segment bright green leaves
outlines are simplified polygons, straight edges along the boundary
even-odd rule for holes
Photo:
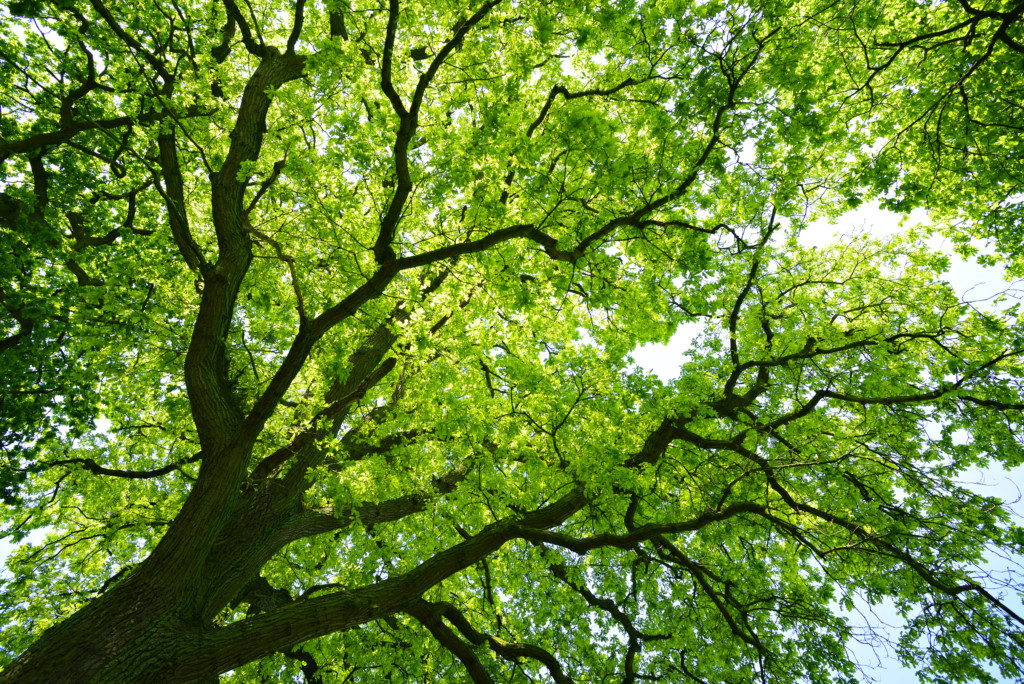
[[[555,17],[552,13],[545,9],[541,9],[534,18],[533,23],[533,27],[535,32],[534,37],[540,44],[545,45],[551,42],[555,28]]]
[[[1010,75],[1019,72],[1019,44],[1011,37],[1021,24],[1020,7],[1008,6],[989,14],[968,11],[958,3],[941,3],[924,7],[916,3],[890,2],[848,10],[806,2],[800,10],[822,28],[797,34],[818,41],[816,52],[832,65],[820,75],[826,92],[817,96],[817,107],[842,105],[835,112],[850,142],[848,164],[854,161],[844,182],[852,183],[877,196],[884,196],[887,206],[902,213],[921,207],[950,225],[945,230],[967,252],[971,238],[979,235],[996,241],[1003,253],[1015,256],[1020,239],[1019,203],[1021,168],[1019,138],[1020,80]],[[859,37],[871,34],[871,41]]]
[[[687,427],[678,459],[687,465],[674,475],[721,505],[731,500],[763,499],[768,517],[801,555],[799,577],[811,570],[811,557],[817,557],[831,581],[876,603],[890,597],[909,610],[937,587],[951,589],[981,577],[975,568],[990,544],[1005,546],[1016,532],[999,503],[962,487],[954,474],[995,459],[1011,466],[1019,462],[1020,404],[1005,397],[1019,396],[1020,350],[1009,350],[1002,325],[967,308],[936,277],[947,266],[945,257],[929,254],[903,238],[881,243],[863,239],[830,251],[810,253],[793,242],[760,251],[719,284],[721,329],[708,331],[675,384],[681,396],[671,416]],[[929,664],[930,672],[953,678],[977,676],[971,658],[961,661],[914,650],[909,644],[926,633],[948,645],[938,653],[966,650],[996,662],[1017,650],[1012,640],[1001,639],[998,648],[956,626],[963,613],[925,610],[911,622],[902,642],[910,659]],[[972,597],[968,602],[978,624],[990,625],[999,620],[983,602]],[[787,584],[786,562],[773,562],[774,577]],[[731,533],[714,541],[729,545]]]
[[[553,7],[541,2],[499,3],[456,42],[473,8],[462,3],[307,3],[294,46],[303,74],[270,92],[259,154],[238,167],[241,203],[225,209],[212,194],[250,78],[293,36],[295,7],[257,1],[228,22],[225,6],[111,7],[113,22],[85,7],[85,20],[54,5],[34,24],[3,16],[0,134],[0,271],[4,272],[0,497],[22,496],[3,530],[16,536],[47,527],[50,539],[12,555],[2,610],[16,650],[136,565],[162,537],[191,490],[225,498],[202,501],[219,536],[196,583],[246,584],[230,573],[257,573],[294,607],[305,593],[402,590],[405,573],[462,553],[477,539],[491,539],[481,559],[442,573],[379,619],[237,668],[236,680],[290,677],[316,659],[326,681],[458,681],[464,665],[404,610],[416,599],[450,602],[479,633],[547,649],[574,681],[689,678],[698,681],[849,681],[855,672],[844,649],[852,630],[833,609],[856,596],[893,603],[911,617],[902,652],[951,680],[976,673],[980,659],[1011,667],[1021,658],[995,604],[966,586],[990,545],[1019,550],[1022,535],[995,502],[960,485],[963,471],[992,461],[1020,465],[1023,335],[1016,311],[980,315],[940,282],[949,259],[920,248],[918,235],[808,251],[793,236],[815,216],[836,216],[874,197],[898,211],[920,206],[969,223],[949,231],[997,236],[1012,247],[1020,212],[1012,44],[998,41],[985,59],[980,36],[995,37],[993,17],[979,19],[975,43],[926,33],[962,21],[957,4],[694,3],[652,0]],[[184,365],[208,342],[217,389],[244,414],[262,401],[271,408],[222,440],[238,451],[200,453],[195,426],[207,388],[184,382]],[[548,676],[540,660],[503,654],[448,614],[444,620],[493,680],[517,683]],[[701,326],[675,380],[666,384],[630,364],[635,349]],[[208,632],[274,606],[241,593],[217,606]],[[515,526],[571,492],[583,492],[571,515],[541,532]],[[205,270],[187,266],[171,217],[211,265],[236,242],[242,255]],[[225,313],[220,325],[191,333],[202,299]],[[373,249],[393,206],[392,261]],[[174,606],[216,591],[186,583]],[[207,479],[231,458],[240,463],[224,481]],[[921,637],[943,645],[942,655],[915,651]],[[239,291],[219,292],[224,275],[238,277]],[[234,243],[223,234],[223,223],[240,224]],[[173,137],[181,179],[165,143]]]

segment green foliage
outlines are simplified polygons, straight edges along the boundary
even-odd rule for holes
[[[796,32],[800,40],[817,40],[817,73],[802,65],[807,76],[790,96],[796,104],[803,95],[809,107],[794,106],[801,124],[809,117],[848,139],[853,172],[837,180],[854,202],[863,197],[883,197],[883,206],[904,213],[916,208],[927,209],[964,254],[977,254],[977,237],[1002,253],[1012,272],[1022,273],[1020,244],[1024,244],[1024,154],[1021,149],[1022,83],[1019,77],[1024,56],[1024,6],[1011,0],[979,6],[966,2],[925,3],[899,0],[850,7],[842,3],[796,2],[793,9],[807,20]],[[824,105],[814,89],[823,87],[831,102]]]
[[[986,573],[991,555],[1020,556],[1024,534],[1000,501],[962,484],[972,468],[1024,464],[1024,325],[1015,305],[982,312],[961,301],[943,279],[950,258],[927,250],[919,233],[810,250],[798,238],[810,221],[875,201],[900,212],[922,207],[964,253],[988,238],[1012,271],[1021,272],[1021,4],[795,2],[409,3],[78,3],[14,2],[0,17],[0,532],[17,544],[0,581],[0,681],[307,681],[852,682],[862,675],[849,653],[854,606],[887,603],[906,618],[901,633],[880,634],[925,681],[990,681],[989,671],[1020,677],[1024,652],[1019,580]],[[638,346],[669,341],[680,329],[699,330],[668,383],[633,364]]]

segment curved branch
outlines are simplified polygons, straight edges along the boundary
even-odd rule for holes
[[[551,89],[543,107],[537,117],[527,129],[526,137],[530,138],[547,116],[557,95],[562,95],[566,101],[584,97],[612,95],[625,88],[640,83],[633,78],[629,77],[615,86],[603,89],[588,89],[581,91],[571,92],[562,85],[555,85]]]
[[[477,684],[492,684],[493,680],[484,667],[476,653],[445,624],[441,619],[446,604],[432,604],[420,599],[406,608],[406,612],[422,624],[438,642],[461,661],[471,679]]]
[[[439,620],[442,615],[450,622],[472,643],[476,645],[486,644],[496,654],[506,660],[513,660],[524,657],[539,661],[547,668],[556,684],[572,684],[558,660],[547,650],[532,644],[505,641],[495,636],[483,633],[476,629],[454,605],[447,602],[432,603],[421,599],[408,606],[405,610],[430,629],[430,624],[439,625],[461,644],[466,645]]]
[[[192,236],[188,222],[184,192],[184,181],[181,173],[174,133],[168,132],[158,136],[159,160],[165,187],[157,186],[166,203],[172,236],[187,265],[193,270],[200,271],[205,267],[205,261],[200,248]]]
[[[730,447],[731,450],[758,465],[765,477],[769,487],[778,494],[788,507],[798,513],[809,515],[841,528],[865,544],[873,547],[884,555],[901,561],[934,590],[951,597],[967,592],[977,593],[1018,623],[1024,626],[1024,618],[1017,613],[982,586],[972,581],[953,586],[949,584],[904,550],[865,529],[862,525],[821,509],[816,506],[798,501],[779,481],[769,461],[737,443]],[[762,507],[753,512],[766,518],[767,511]]]
[[[164,84],[163,93],[170,94],[176,77],[167,70],[167,65],[151,52],[143,47],[134,37],[123,29],[109,10],[100,0],[89,0],[93,8],[103,19],[107,25],[122,42],[133,51],[141,55],[160,77]]]
[[[469,19],[458,26],[453,37],[440,49],[425,73],[420,76],[410,107],[407,110],[392,82],[391,73],[399,10],[398,0],[390,0],[387,30],[383,52],[381,71],[381,87],[399,118],[399,126],[393,149],[396,177],[396,187],[381,222],[380,230],[373,247],[374,256],[378,264],[383,265],[394,260],[396,255],[392,244],[407,201],[413,187],[409,171],[408,148],[418,125],[418,114],[426,91],[440,67],[448,56],[461,42],[466,33],[503,0],[489,0]]]
[[[212,176],[212,215],[219,249],[216,263],[203,271],[205,285],[185,364],[185,376],[192,413],[201,442],[209,453],[216,453],[231,442],[244,417],[232,394],[227,374],[226,339],[235,311],[235,302],[239,288],[251,262],[251,241],[243,226],[243,205],[246,182],[238,179],[244,163],[258,159],[266,127],[266,117],[276,88],[301,76],[306,61],[303,57],[273,55],[262,60],[245,87],[235,124],[230,134],[231,144],[222,168]],[[226,471],[236,474],[246,459],[245,449],[237,449],[235,457],[224,463]]]
[[[292,30],[287,43],[285,54],[292,55],[295,53],[295,46],[301,35],[303,26],[304,14],[304,7],[307,0],[296,0],[294,12],[294,21]]]
[[[550,531],[544,528],[524,529],[517,536],[530,541],[560,546],[581,555],[598,548],[611,547],[630,549],[640,542],[652,539],[661,535],[695,531],[714,523],[728,519],[744,513],[759,514],[765,510],[762,505],[751,502],[743,502],[733,504],[719,511],[708,511],[688,521],[669,523],[653,523],[641,526],[626,534],[620,535],[606,533],[583,538],[578,538],[565,534]]]
[[[218,629],[197,635],[195,656],[181,666],[167,681],[189,681],[237,667],[266,652],[268,644],[279,650],[328,633],[348,629],[396,612],[401,612],[430,588],[488,556],[512,539],[522,538],[531,530],[558,526],[584,507],[589,500],[582,487],[576,487],[555,502],[513,519],[503,519],[487,526],[477,534],[421,563],[408,572],[368,586],[295,601],[272,612],[251,617]]]
[[[719,595],[710,584],[707,577],[708,573],[700,564],[693,561],[688,558],[666,539],[660,537],[656,542],[656,546],[667,553],[673,562],[685,568],[704,593],[713,603],[734,635],[755,649],[763,657],[767,657],[770,653],[751,628],[743,629],[729,611],[726,605],[728,598]]]
[[[548,565],[549,569],[552,575],[582,597],[588,605],[608,613],[622,628],[632,640],[649,641],[665,640],[671,638],[671,635],[647,634],[637,629],[632,620],[619,606],[613,599],[601,598],[594,594],[585,584],[580,585],[570,579],[564,565]]]
[[[230,20],[237,24],[242,33],[242,42],[248,52],[256,57],[263,58],[268,54],[268,50],[262,41],[258,42],[254,39],[251,27],[234,0],[222,0]]]
[[[116,477],[127,479],[148,479],[160,477],[176,470],[181,471],[183,466],[200,461],[204,455],[200,452],[187,459],[155,469],[146,471],[117,469],[109,468],[100,465],[93,459],[74,458],[43,462],[38,465],[45,468],[68,465],[77,465],[90,472],[97,475]]]
[[[145,112],[137,116],[123,116],[100,120],[70,121],[63,123],[60,128],[54,131],[39,133],[20,140],[8,141],[0,140],[0,159],[5,159],[13,154],[25,153],[44,148],[58,146],[71,140],[79,133],[90,130],[100,130],[107,131],[130,126],[137,123],[154,123],[171,115],[167,110]],[[207,114],[194,107],[190,107],[185,112],[175,115],[180,118],[191,118]]]

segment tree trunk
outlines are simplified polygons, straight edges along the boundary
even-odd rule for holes
[[[197,626],[188,627],[182,619],[180,606],[167,593],[145,581],[142,574],[137,574],[87,605],[65,621],[44,633],[19,659],[9,665],[0,676],[0,682],[52,683],[82,684],[86,682],[137,682],[154,680],[156,673],[167,673],[176,661],[187,656],[199,631]]]
[[[268,527],[258,526],[242,538],[236,533],[245,526],[238,523],[259,509],[281,512],[281,505],[266,493],[247,501],[236,494],[224,503],[216,519],[198,500],[206,490],[201,479],[155,551],[125,579],[46,632],[17,660],[9,665],[0,676],[0,682],[80,683],[93,682],[200,681],[217,675],[214,663],[203,664],[198,656],[206,634],[212,630],[212,619],[235,595],[224,598],[223,585],[227,582],[238,583],[239,568],[249,569],[254,575],[270,551],[266,551]],[[215,565],[219,572],[209,573],[209,560],[223,550],[231,562]],[[184,678],[175,679],[180,663],[191,664]],[[220,597],[220,605],[211,609],[210,597]],[[262,560],[249,563],[256,554]]]

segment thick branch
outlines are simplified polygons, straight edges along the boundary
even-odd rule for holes
[[[25,153],[37,149],[56,146],[68,142],[81,132],[91,130],[111,130],[130,126],[135,123],[148,123],[161,120],[170,114],[166,111],[153,111],[134,116],[123,116],[100,120],[82,120],[63,122],[60,128],[54,131],[39,133],[20,140],[8,141],[0,141],[0,160],[14,154]],[[199,115],[198,110],[193,108],[178,117],[189,117]]]
[[[579,538],[541,528],[525,530],[518,536],[531,541],[550,544],[566,548],[578,554],[584,554],[597,548],[612,547],[627,549],[633,548],[639,543],[666,534],[675,534],[698,530],[713,523],[722,521],[744,513],[761,513],[763,506],[750,502],[743,502],[731,505],[721,510],[706,512],[690,520],[670,523],[653,523],[641,526],[626,534],[620,535],[606,533],[584,538]]]
[[[262,42],[258,42],[254,39],[252,29],[241,11],[234,0],[223,0],[224,5],[229,16],[238,26],[242,33],[242,42],[248,52],[256,57],[263,58],[270,52]]]
[[[185,375],[193,417],[204,449],[211,454],[217,453],[231,440],[242,420],[241,412],[232,394],[227,374],[226,339],[233,316],[238,290],[251,262],[251,244],[249,234],[243,229],[245,181],[239,179],[243,163],[258,159],[266,126],[266,118],[274,89],[301,76],[305,62],[304,58],[270,56],[262,61],[247,83],[240,103],[235,125],[230,134],[231,144],[222,168],[212,176],[212,213],[219,249],[216,264],[204,273],[204,290],[185,363]],[[235,460],[226,466],[236,477],[243,462],[245,449],[239,449]]]
[[[431,603],[420,599],[405,610],[422,622],[434,620],[442,625],[438,616],[443,616],[471,642],[476,645],[486,644],[495,654],[507,660],[514,660],[521,657],[531,658],[545,664],[556,684],[571,684],[571,680],[565,674],[561,665],[555,657],[547,650],[532,644],[510,642],[477,630],[454,605],[446,602]],[[452,637],[459,638],[452,633]]]
[[[286,46],[286,54],[293,55],[295,51],[295,46],[301,35],[303,26],[304,16],[304,8],[306,0],[296,0],[294,12],[294,20],[293,27]]]
[[[554,503],[514,519],[507,519],[490,524],[479,533],[425,561],[406,573],[366,587],[297,601],[271,613],[252,617],[195,637],[198,641],[196,655],[166,677],[166,682],[184,682],[237,667],[262,655],[269,646],[277,651],[325,634],[351,628],[393,613],[402,611],[431,587],[485,558],[511,540],[522,537],[531,530],[557,526],[584,507],[588,500],[582,487],[577,487]]]
[[[162,191],[168,211],[168,218],[173,239],[189,268],[199,272],[205,265],[205,261],[198,245],[193,238],[189,227],[184,196],[184,184],[180,168],[174,134],[169,132],[160,134],[158,140],[160,165],[164,184]]]
[[[491,684],[493,681],[474,651],[447,626],[441,618],[445,608],[440,604],[432,604],[421,600],[414,603],[405,610],[424,626],[437,641],[460,660],[473,681],[477,684]]]
[[[148,479],[160,477],[176,470],[180,471],[184,465],[197,462],[203,457],[201,452],[187,459],[151,470],[142,471],[138,470],[129,470],[109,468],[100,465],[92,459],[75,458],[44,462],[39,465],[45,468],[68,465],[76,465],[96,475],[109,476],[130,479]]]

